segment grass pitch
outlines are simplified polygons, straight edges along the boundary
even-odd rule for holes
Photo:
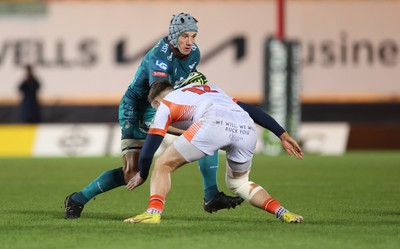
[[[80,220],[64,220],[63,201],[66,195],[79,190],[104,171],[121,165],[121,158],[106,157],[102,158],[0,158],[0,248],[53,248],[186,248],[222,249],[247,248],[300,248],[304,249],[353,248],[367,249],[372,248],[399,248],[400,242],[400,152],[353,152],[341,157],[306,155],[302,162],[288,156],[270,157],[259,155],[255,156],[250,178],[266,188],[270,194],[289,210],[303,215],[305,222],[301,224],[287,224],[279,222],[271,215],[244,203],[234,210],[222,210],[210,215],[202,210],[203,193],[200,174],[195,163],[187,165],[172,174],[172,190],[168,197],[162,221],[159,225],[122,223],[123,219],[143,212],[147,207],[149,192],[149,181],[139,188],[131,192],[122,187],[101,195],[87,204]],[[220,156],[219,187],[228,194],[224,182],[224,156]]]

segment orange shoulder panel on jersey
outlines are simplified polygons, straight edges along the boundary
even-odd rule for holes
[[[167,100],[163,99],[162,102],[169,108],[171,117],[171,123],[172,123],[180,121],[187,121],[192,119],[193,113],[195,109],[195,106],[189,105],[182,105],[171,102]]]

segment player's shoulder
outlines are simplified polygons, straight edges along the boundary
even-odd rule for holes
[[[209,84],[206,85],[210,87],[210,91],[215,92],[216,92],[220,95],[224,95],[229,96],[223,89],[217,86]]]
[[[151,51],[152,55],[153,56],[157,58],[166,59],[169,57],[172,57],[173,54],[171,49],[168,43],[168,41],[166,37],[160,39],[158,43],[155,45]]]
[[[180,97],[181,99],[183,95],[182,93],[184,92],[180,91],[182,89],[180,89],[178,90],[177,90],[172,91],[165,96],[164,99],[169,102],[175,102],[175,101],[180,99]]]
[[[162,38],[153,48],[150,52],[151,52],[148,56],[148,63],[156,65],[157,67],[158,68],[164,71],[167,71],[172,65],[173,52],[169,46],[168,42],[166,38]]]
[[[205,83],[205,86],[210,88],[211,89],[223,92],[223,90],[219,87],[215,85],[207,83],[206,85]]]

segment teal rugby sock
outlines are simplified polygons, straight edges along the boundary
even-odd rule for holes
[[[219,157],[218,155],[218,151],[217,151],[211,156],[207,156],[199,160],[199,168],[202,176],[204,192],[205,195],[204,198],[207,201],[213,198],[219,191],[217,183],[217,174]]]
[[[84,205],[91,199],[97,195],[108,191],[126,184],[124,178],[122,167],[106,171],[100,175],[93,181],[79,192],[73,195],[72,199],[79,202]]]

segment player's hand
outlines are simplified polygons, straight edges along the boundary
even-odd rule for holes
[[[303,158],[303,154],[302,150],[295,140],[286,132],[279,136],[283,147],[290,156],[294,155],[297,157],[295,158],[301,159]]]
[[[132,190],[137,187],[143,184],[146,180],[140,177],[140,172],[139,172],[134,176],[133,176],[127,184],[126,187],[128,190]]]

